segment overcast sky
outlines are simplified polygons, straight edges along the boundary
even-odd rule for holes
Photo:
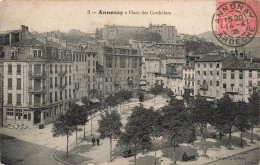
[[[140,2],[135,0],[130,1],[112,1],[108,2],[102,1],[73,1],[58,0],[54,2],[46,1],[24,1],[20,2],[17,0],[16,1],[0,0],[0,26],[0,31],[19,29],[19,26],[23,24],[28,26],[30,31],[35,31],[42,32],[54,30],[60,30],[67,33],[71,29],[79,29],[85,32],[94,33],[96,27],[103,27],[104,24],[109,24],[139,26],[148,26],[151,21],[154,24],[166,24],[176,26],[177,31],[178,33],[199,34],[211,30],[211,20],[216,8],[216,1],[212,0],[208,1],[204,0],[188,1],[187,0],[181,1],[153,0]],[[143,11],[162,11],[171,12],[171,15],[135,15],[123,14],[122,16],[118,15],[109,15],[87,14],[87,10],[98,12],[99,10],[106,11],[120,11],[129,12],[129,10],[142,12]]]

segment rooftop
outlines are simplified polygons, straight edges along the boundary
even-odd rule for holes
[[[234,63],[225,67],[223,67],[223,70],[256,70],[260,71],[260,63],[252,63],[243,61],[239,61],[239,62]]]
[[[196,62],[221,62],[227,58],[228,57],[230,56],[228,55],[207,55],[204,57],[196,60]]]

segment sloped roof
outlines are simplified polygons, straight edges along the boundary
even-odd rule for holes
[[[14,46],[46,46],[46,44],[36,39],[37,38],[33,38],[31,39],[25,40],[12,44]]]
[[[225,55],[207,55],[204,57],[196,60],[196,62],[220,62],[224,60],[228,57],[230,57],[228,55],[224,56]]]
[[[239,61],[239,62],[234,63],[230,65],[223,67],[223,70],[260,70],[260,63],[251,63],[243,61]]]

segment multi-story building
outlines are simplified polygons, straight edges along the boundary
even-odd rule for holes
[[[96,71],[96,53],[91,51],[86,51],[82,50],[79,48],[73,48],[72,51],[72,59],[74,68],[73,80],[73,86],[74,99],[78,100],[78,101],[83,97],[88,96],[88,92],[92,89],[96,89],[96,85],[95,81],[96,81],[95,75]]]
[[[164,43],[176,43],[177,39],[177,31],[175,27],[176,26],[165,25],[167,24],[158,25],[154,25],[151,23],[150,23],[148,28],[145,30],[147,30],[160,34],[161,37]]]
[[[155,85],[156,81],[156,75],[164,74],[165,76],[166,72],[166,57],[162,55],[158,55],[150,53],[143,53],[143,59],[144,61],[142,67],[142,72],[141,79],[142,77],[140,84],[142,84],[142,89],[147,91]],[[144,80],[146,80],[145,83],[146,83],[144,86]]]
[[[49,42],[46,40],[42,42],[34,38],[26,40],[4,47],[5,59],[3,62],[4,72],[4,94],[3,117],[4,125],[11,124],[26,124],[30,125],[40,123],[50,123],[56,118],[58,114],[62,113],[68,109],[73,99],[73,66],[71,61],[72,57],[70,51],[65,49],[58,44],[53,42]]]
[[[106,40],[110,40],[114,39],[119,35],[125,32],[138,32],[143,31],[147,28],[140,26],[128,26],[112,25],[104,25],[103,32],[103,39]]]
[[[183,88],[185,92],[186,90],[188,94],[189,92],[190,96],[194,96],[194,87],[195,83],[194,70],[194,65],[192,66],[187,66],[183,67],[183,81],[182,79],[183,83]]]
[[[195,79],[194,94],[196,95],[201,94],[199,95],[214,99],[217,98],[221,98],[223,95],[223,90],[222,86],[223,82],[222,75],[222,68],[224,68],[233,63],[237,62],[237,59],[232,55],[221,54],[219,55],[207,55],[204,57],[195,61],[195,71],[194,69]]]
[[[167,88],[172,90],[174,94],[174,95],[178,96],[182,96],[184,92],[183,91],[183,84],[182,75],[156,75],[156,83],[154,84],[158,85],[162,85],[164,87],[162,88]]]
[[[228,94],[233,101],[240,101],[244,100],[244,101],[248,102],[248,98],[252,95],[255,90],[259,93],[260,93],[260,64],[258,63],[242,62],[240,61],[227,66],[223,68],[222,67],[223,72],[222,79],[223,77],[223,82],[222,86],[223,88],[222,92]]]
[[[123,89],[135,91],[139,88],[139,79],[141,72],[141,57],[137,49],[132,49],[132,47],[130,46],[124,46],[104,45],[99,45],[97,56],[98,63],[103,66],[104,71],[103,76],[104,85],[103,88],[104,92],[104,96],[117,91]]]

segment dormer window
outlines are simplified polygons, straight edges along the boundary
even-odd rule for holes
[[[13,60],[18,58],[18,51],[16,50],[11,50],[11,59]]]
[[[38,57],[38,58],[42,57],[42,50],[36,49],[33,51],[34,57]]]

